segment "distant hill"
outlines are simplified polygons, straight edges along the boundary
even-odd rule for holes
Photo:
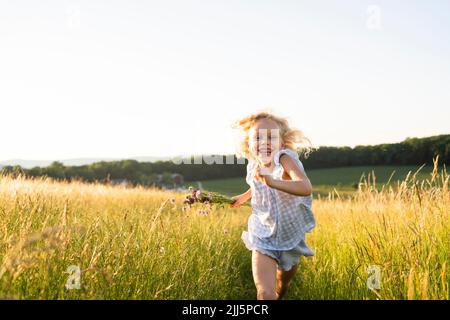
[[[439,161],[442,165],[450,163],[450,134],[419,138],[408,137],[404,141],[397,143],[389,143],[374,145],[358,145],[352,148],[346,147],[321,146],[316,150],[307,158],[302,160],[304,165],[310,169],[329,168],[353,166],[388,165],[414,165],[431,164],[433,159],[439,155]]]
[[[37,162],[14,162],[22,167],[7,166],[3,165],[1,172],[8,173],[24,173],[29,176],[46,176],[65,180],[80,179],[87,181],[109,181],[124,179],[134,184],[147,185],[154,185],[162,179],[167,182],[173,173],[177,173],[183,176],[184,181],[201,181],[213,179],[221,179],[233,177],[245,177],[247,160],[238,162],[235,156],[232,164],[225,165],[203,161],[201,157],[192,161],[193,157],[182,157],[186,161],[182,164],[167,157],[137,157],[133,159],[100,161],[102,159],[73,159],[62,161],[55,161],[44,167],[39,167]],[[312,152],[309,157],[299,156],[306,170],[343,167],[378,166],[412,166],[426,164],[432,164],[434,159],[439,155],[439,165],[450,165],[450,135],[441,135],[423,138],[408,138],[399,143],[349,147],[330,147],[322,146]],[[225,155],[219,155],[216,159],[221,158],[224,164]]]
[[[56,161],[63,163],[66,166],[78,166],[87,165],[103,161],[110,162],[114,161],[118,161],[128,159],[135,160],[139,162],[147,162],[166,161],[172,159],[172,157],[150,157],[140,156],[142,157],[120,158],[78,158],[61,160],[57,160]],[[0,161],[0,169],[5,166],[20,166],[26,169],[30,169],[34,167],[46,167],[50,165],[54,160],[33,160],[13,159],[8,160]]]

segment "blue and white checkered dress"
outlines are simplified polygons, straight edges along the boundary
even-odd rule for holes
[[[256,248],[274,250],[290,250],[297,246],[301,247],[304,255],[310,256],[315,254],[312,250],[306,246],[305,239],[305,233],[310,232],[315,226],[315,221],[312,210],[312,195],[308,196],[296,196],[270,187],[254,179],[255,170],[258,165],[254,160],[248,160],[246,180],[252,191],[252,213],[248,221],[248,232],[243,231],[242,239],[249,250]],[[284,170],[279,160],[282,154],[286,154],[292,157],[304,173],[304,168],[296,152],[290,149],[283,149],[274,154],[274,169],[271,175],[276,179],[282,179]]]

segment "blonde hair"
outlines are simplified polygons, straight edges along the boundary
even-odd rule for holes
[[[295,128],[291,128],[289,124],[288,119],[275,115],[271,112],[263,111],[242,118],[233,123],[232,128],[242,130],[243,134],[243,137],[238,146],[237,156],[249,159],[250,154],[249,151],[249,137],[248,132],[252,126],[256,124],[256,122],[262,119],[270,119],[277,123],[280,129],[280,138],[285,147],[303,155],[307,157],[313,149],[310,140],[304,136],[303,132]]]

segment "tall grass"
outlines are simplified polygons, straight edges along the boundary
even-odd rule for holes
[[[181,210],[184,195],[151,189],[116,187],[94,184],[56,182],[45,178],[27,179],[23,177],[2,176],[0,180],[0,298],[10,299],[255,299],[255,291],[251,270],[250,253],[240,240],[240,234],[246,226],[251,209],[247,207],[218,209],[207,215],[197,215],[195,207],[186,211]],[[302,258],[299,270],[286,297],[288,299],[449,299],[449,292],[450,220],[449,179],[445,169],[438,173],[436,162],[435,169],[427,180],[419,181],[413,172],[395,188],[391,185],[377,189],[374,177],[361,181],[358,192],[352,197],[342,197],[336,192],[313,202],[317,225],[306,241],[317,252],[314,258]],[[67,270],[68,266],[78,266],[81,271],[81,289],[69,289],[65,287],[70,275]],[[380,289],[367,288],[368,268],[375,266],[380,270]]]

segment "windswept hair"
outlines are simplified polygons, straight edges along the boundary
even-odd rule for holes
[[[243,137],[239,143],[238,147],[237,156],[249,159],[249,138],[248,131],[256,122],[262,119],[270,119],[277,123],[280,129],[280,140],[284,143],[285,147],[295,151],[300,154],[302,154],[306,157],[309,155],[313,148],[309,139],[304,136],[303,132],[295,128],[291,128],[287,119],[273,114],[273,112],[263,111],[250,115],[238,120],[232,124],[232,128],[241,130],[243,134]]]

